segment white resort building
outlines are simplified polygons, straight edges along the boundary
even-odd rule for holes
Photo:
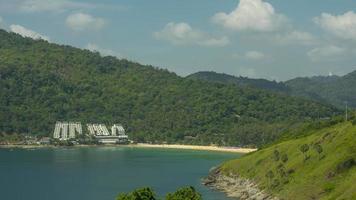
[[[61,140],[65,140],[72,139],[76,138],[78,134],[79,135],[82,134],[82,127],[80,122],[57,122],[55,126],[53,137],[53,138]]]
[[[109,132],[109,130],[106,126],[105,124],[86,124],[88,132],[89,135],[94,137],[99,143],[106,144],[121,144],[126,143],[129,141],[128,137],[125,133],[125,130],[121,124],[114,124],[111,128],[111,132]],[[57,122],[54,129],[53,138],[61,140],[75,139],[79,135],[83,134],[82,126],[80,122]]]
[[[126,143],[128,142],[128,137],[125,133],[125,131],[122,125],[118,124],[114,124],[111,128],[111,132],[110,134],[107,128],[104,124],[87,124],[87,128],[89,132],[89,134],[94,136],[98,141],[99,143],[106,144]]]

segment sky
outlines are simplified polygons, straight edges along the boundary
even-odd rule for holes
[[[103,55],[110,55],[170,70],[181,76],[185,76],[198,71],[211,71],[255,78],[265,78],[271,80],[284,81],[295,77],[321,75],[343,75],[352,71],[356,70],[356,0],[299,0],[295,1],[275,0],[90,0],[0,0],[0,28],[36,39],[43,39],[53,43],[66,44],[81,48],[99,52]]]

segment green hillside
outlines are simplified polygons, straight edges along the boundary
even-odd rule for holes
[[[354,184],[356,179],[356,126],[349,122],[339,124],[308,133],[310,136],[288,141],[263,149],[245,156],[240,159],[227,162],[222,165],[222,171],[226,174],[232,173],[252,180],[258,184],[260,188],[266,190],[281,199],[295,200],[318,199],[340,199],[349,200],[356,199],[356,185]]]
[[[257,89],[185,79],[165,70],[111,57],[103,57],[96,53],[68,46],[55,44],[44,41],[24,38],[19,35],[0,30],[0,134],[25,133],[47,135],[51,134],[56,121],[66,121],[97,122],[110,124],[115,123],[122,123],[128,131],[130,137],[139,142],[182,142],[196,144],[249,145],[260,145],[274,140],[292,124],[296,122],[312,121],[320,117],[328,117],[340,112],[332,106]]]
[[[232,84],[245,87],[251,87],[271,91],[284,93],[288,95],[296,96],[321,102],[328,103],[340,108],[345,108],[345,102],[347,102],[350,107],[356,108],[356,70],[344,76],[321,76],[298,78],[293,79],[283,82],[270,81],[265,79],[255,79],[244,77],[238,77],[226,74],[211,72],[198,72],[187,76],[188,79],[227,84]]]
[[[281,82],[271,81],[264,79],[255,79],[244,77],[238,77],[222,73],[210,72],[206,72],[202,71],[204,72],[198,72],[190,75],[186,77],[186,78],[194,80],[200,80],[225,84],[234,84],[243,87],[251,87],[278,92],[283,92],[287,93],[289,90],[289,88]]]
[[[293,91],[293,95],[305,97],[330,103],[338,107],[343,108],[347,101],[350,107],[356,108],[356,71],[355,71],[341,77],[337,76],[322,77],[300,78],[293,79],[284,83]]]

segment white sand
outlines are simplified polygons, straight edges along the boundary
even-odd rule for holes
[[[177,149],[183,149],[196,150],[215,151],[225,152],[244,153],[249,153],[257,150],[258,149],[250,148],[246,148],[232,147],[228,147],[208,146],[204,146],[188,145],[168,144],[155,144],[137,143],[139,144],[129,145],[130,146],[135,147],[154,148],[158,148]]]

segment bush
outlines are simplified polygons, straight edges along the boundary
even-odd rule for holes
[[[337,172],[339,172],[339,173],[347,170],[351,168],[356,165],[356,163],[354,159],[353,158],[349,158],[345,160],[337,165]]]
[[[352,124],[355,125],[356,125],[356,118],[352,120]]]
[[[274,150],[273,155],[273,157],[275,161],[279,161],[280,157],[280,154],[278,150]]]
[[[202,200],[202,198],[200,194],[196,191],[194,187],[190,186],[191,187],[185,187],[178,190],[176,192],[167,194],[166,199],[167,200]]]
[[[121,193],[117,196],[116,200],[158,200],[155,195],[154,191],[150,188],[148,187],[144,187],[146,188],[140,188],[128,193]],[[176,192],[167,194],[166,198],[164,199],[169,200],[202,200],[201,194],[198,193],[195,189],[196,188],[189,186],[191,187],[185,187],[177,190]]]
[[[123,193],[119,194],[116,200],[156,200],[155,194],[151,188],[146,187],[146,188],[137,189],[130,193]]]
[[[287,154],[283,154],[281,157],[282,162],[285,163],[288,161],[288,155]]]

